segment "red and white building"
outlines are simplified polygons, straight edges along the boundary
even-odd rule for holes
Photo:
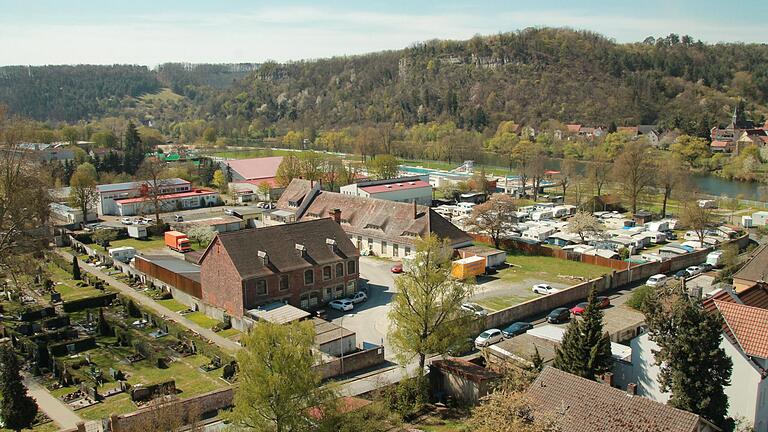
[[[433,190],[431,185],[428,180],[428,176],[413,176],[382,180],[364,181],[344,186],[339,189],[341,194],[399,202],[412,203],[429,206],[432,204]]]

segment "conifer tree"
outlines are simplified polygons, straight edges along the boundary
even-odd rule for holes
[[[72,279],[75,280],[81,280],[81,273],[78,260],[76,256],[73,256],[72,265],[72,275],[73,275]]]
[[[668,285],[665,290],[656,290],[646,303],[645,313],[650,339],[658,345],[659,349],[653,351],[655,362],[660,368],[658,380],[662,391],[671,392],[669,404],[677,408],[699,414],[725,430],[730,430],[732,424],[726,419],[729,403],[723,388],[729,384],[733,366],[732,361],[720,346],[722,338],[723,324],[721,315],[707,312],[701,305],[701,300],[691,298],[681,284]]]
[[[9,345],[4,345],[0,350],[0,365],[2,369],[0,372],[0,393],[2,396],[2,401],[0,401],[0,415],[6,428],[17,431],[30,427],[36,416],[38,408],[35,400],[28,395],[20,374],[20,366],[17,358]]]
[[[598,308],[596,290],[593,286],[589,296],[588,305],[583,314],[581,320],[573,319],[567,329],[560,345],[556,350],[553,366],[559,369],[588,379],[594,380],[596,376],[603,374],[611,370],[612,364],[609,335],[603,331],[602,311]]]

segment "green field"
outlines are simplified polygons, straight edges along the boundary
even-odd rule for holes
[[[55,290],[61,294],[62,300],[67,301],[76,300],[84,298],[97,296],[103,294],[104,292],[91,286],[77,286],[78,283],[82,283],[82,281],[76,281],[71,278],[71,274],[52,263],[49,263],[47,267],[52,281],[53,281]],[[80,266],[84,265],[81,261]]]
[[[174,312],[178,312],[184,310],[189,309],[189,307],[173,299],[168,299],[164,300],[156,300],[157,303],[162,305]]]
[[[185,315],[183,317],[201,326],[202,327],[210,329],[219,324],[219,321],[207,316],[201,312],[193,312]]]
[[[498,276],[506,281],[515,282],[521,282],[530,279],[534,279],[556,283],[575,284],[579,278],[593,279],[610,272],[610,268],[552,257],[523,255],[509,253],[507,261],[512,267],[499,271]]]
[[[519,304],[537,297],[537,296],[533,294],[529,296],[506,296],[490,297],[476,300],[475,302],[480,305],[489,310],[496,311],[504,309]]]

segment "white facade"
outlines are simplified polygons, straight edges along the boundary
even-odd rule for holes
[[[49,207],[50,207],[51,214],[54,219],[61,222],[65,225],[71,225],[73,226],[78,225],[84,222],[96,221],[98,217],[95,211],[89,209],[87,220],[83,220],[82,210],[73,208],[64,204],[56,203],[51,203]]]
[[[164,198],[160,200],[160,212],[169,212],[215,206],[221,202],[220,194],[214,191],[209,193],[207,192],[191,196]],[[132,216],[154,212],[154,207],[149,200],[139,202],[127,202],[115,201],[116,215],[123,216]]]
[[[768,211],[759,211],[752,214],[752,225],[755,226],[765,226],[768,221]]]
[[[128,182],[124,183],[99,185],[97,187],[99,195],[98,203],[97,207],[98,215],[117,215],[118,211],[117,200],[140,197],[141,195],[141,190],[145,182]],[[163,180],[158,189],[160,193],[165,194],[188,192],[191,190],[191,183],[179,178]]]
[[[731,377],[731,384],[724,389],[729,401],[728,416],[735,418],[743,418],[754,425],[756,432],[768,432],[768,379],[763,379],[756,364],[750,359],[737,347],[733,345],[727,337],[723,337],[720,346],[731,359],[733,363],[733,369]],[[648,332],[639,336],[631,341],[633,381],[637,384],[638,395],[663,403],[667,403],[671,394],[661,391],[658,379],[660,369],[655,363],[655,359],[652,350],[658,350],[658,345],[649,339]],[[768,366],[764,363],[762,367]]]
[[[380,199],[398,202],[416,203],[422,205],[431,206],[433,195],[433,189],[429,181],[418,177],[407,177],[409,178],[392,179],[388,180],[354,183],[340,187],[340,193],[348,195]]]
[[[362,255],[365,253],[372,252],[374,256],[379,256],[395,258],[400,258],[413,255],[415,252],[415,246],[399,243],[394,243],[381,238],[377,238],[368,236],[364,236],[350,235],[350,239],[354,245],[358,248]]]

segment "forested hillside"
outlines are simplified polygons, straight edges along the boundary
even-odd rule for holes
[[[558,29],[531,29],[462,41],[427,41],[402,50],[347,57],[285,63],[213,65],[165,64],[152,71],[139,66],[61,66],[0,68],[0,103],[6,103],[12,112],[42,120],[74,120],[112,116],[149,120],[166,133],[178,122],[206,119],[223,135],[244,136],[253,131],[275,126],[283,130],[308,128],[316,130],[375,123],[399,123],[407,126],[431,122],[451,122],[463,130],[494,130],[501,121],[510,120],[538,127],[560,122],[576,122],[588,125],[631,125],[656,123],[697,135],[706,135],[708,129],[729,119],[737,99],[743,99],[755,120],[762,120],[768,103],[768,44],[706,44],[675,35],[631,44],[618,44],[595,33]],[[138,100],[137,96],[167,87],[184,98],[152,105]]]

